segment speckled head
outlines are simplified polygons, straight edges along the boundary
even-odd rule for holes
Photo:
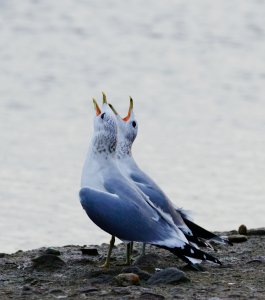
[[[135,116],[133,110],[133,100],[130,96],[130,104],[127,116],[123,118],[121,118],[117,112],[111,104],[109,104],[109,105],[116,116],[117,123],[118,129],[118,142],[116,151],[117,155],[117,158],[123,158],[121,157],[131,156],[131,148],[134,141],[137,135],[138,131],[138,124],[135,118]]]
[[[103,104],[100,110],[99,106],[94,98],[93,101],[96,114],[94,121],[94,125],[93,148],[93,153],[101,154],[105,156],[111,153],[114,153],[116,149],[117,139],[117,122],[114,114],[107,103],[106,95],[103,92]]]

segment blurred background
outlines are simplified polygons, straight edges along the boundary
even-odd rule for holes
[[[154,178],[176,205],[192,211],[195,222],[211,230],[231,230],[243,223],[250,227],[264,226],[265,200],[265,33],[264,20],[265,2],[258,0],[247,1],[237,0],[212,1],[158,0],[133,1],[111,0],[106,1],[88,0],[0,0],[0,208],[0,253],[46,246],[56,246],[68,244],[94,244],[109,241],[109,236],[90,221],[81,207],[78,196],[81,172],[93,126],[94,112],[91,99],[93,95],[101,102],[101,91],[105,91],[110,101],[123,116],[127,113],[130,95],[134,98],[136,115],[139,123],[139,133],[133,149],[134,156],[139,165]]]

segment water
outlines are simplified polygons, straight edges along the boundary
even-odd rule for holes
[[[264,19],[265,3],[261,1],[210,1],[136,1],[28,0],[20,1],[0,0],[0,117],[1,121],[0,140],[0,251],[7,252],[50,245],[102,243],[108,241],[109,237],[92,223],[86,216],[79,203],[78,194],[81,170],[92,129],[93,110],[91,96],[100,97],[103,89],[121,114],[126,114],[130,95],[135,99],[135,110],[140,126],[139,134],[134,146],[134,155],[139,165],[155,179],[177,205],[194,211],[194,219],[200,224],[212,230],[223,230],[235,228],[243,222],[250,227],[264,226],[265,170],[265,38]]]

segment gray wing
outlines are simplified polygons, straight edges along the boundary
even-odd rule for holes
[[[185,243],[178,235],[174,229],[150,206],[139,198],[136,192],[130,189],[126,189],[123,184],[118,181],[113,180],[108,182],[107,187],[114,190],[119,191],[119,194],[113,193],[103,192],[86,187],[81,189],[79,194],[81,203],[85,211],[92,221],[102,229],[110,234],[115,236],[122,240],[143,242],[169,246],[182,247]]]
[[[185,223],[182,218],[180,213],[176,210],[171,202],[168,198],[155,182],[148,176],[146,174],[139,170],[140,171],[135,171],[130,175],[132,179],[145,195],[147,195],[152,202],[153,203],[160,208],[166,213],[170,215],[174,221],[175,224],[181,228],[184,232],[188,234],[192,234],[190,230]]]

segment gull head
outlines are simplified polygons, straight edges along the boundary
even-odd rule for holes
[[[115,116],[113,112],[110,108],[107,102],[106,96],[103,92],[103,102],[101,110],[96,100],[93,98],[94,109],[96,114],[94,118],[94,133],[92,142],[93,146],[93,150],[94,154],[101,154],[108,157],[108,154],[114,153],[116,149],[117,139],[117,122]]]
[[[109,104],[109,105],[116,117],[118,130],[118,137],[117,150],[116,150],[118,159],[119,158],[124,157],[129,155],[130,157],[131,153],[131,148],[134,141],[137,135],[138,131],[138,123],[135,117],[133,110],[133,100],[130,96],[130,104],[127,116],[123,118],[119,115],[113,106],[113,105]]]

